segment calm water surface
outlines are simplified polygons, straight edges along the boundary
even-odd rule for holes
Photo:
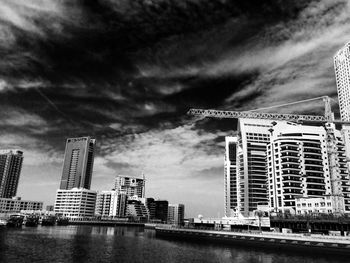
[[[164,262],[168,263],[175,262],[221,262],[250,263],[256,262],[273,263],[291,263],[308,262],[313,263],[350,262],[348,258],[337,258],[333,256],[309,254],[300,254],[275,251],[267,251],[251,248],[236,247],[227,245],[209,244],[181,241],[164,240],[155,237],[154,231],[136,227],[110,227],[88,226],[68,226],[40,227],[34,228],[10,229],[0,228],[0,262],[147,262]]]

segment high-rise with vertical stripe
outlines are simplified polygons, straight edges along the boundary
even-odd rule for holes
[[[90,137],[81,137],[79,138],[68,138],[66,144],[63,167],[60,189],[69,190],[73,188],[81,188],[90,189],[93,166],[94,158],[95,140]]]
[[[23,158],[23,152],[18,150],[14,150],[8,149],[10,150],[1,150],[0,153],[0,198],[11,198],[16,196],[17,192],[18,184],[22,166]]]

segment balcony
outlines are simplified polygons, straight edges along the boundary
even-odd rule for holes
[[[293,153],[297,153],[300,151],[296,148],[297,149],[283,148],[281,150],[281,154],[286,153],[284,152]]]

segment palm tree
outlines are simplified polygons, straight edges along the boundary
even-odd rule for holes
[[[258,210],[257,209],[254,213],[256,217],[257,216],[259,220],[259,231],[261,231],[261,219],[264,215],[265,214],[264,211]]]

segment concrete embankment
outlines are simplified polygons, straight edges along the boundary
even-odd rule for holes
[[[314,251],[320,253],[335,253],[339,255],[350,254],[350,239],[346,237],[316,236],[305,236],[301,234],[285,234],[268,232],[258,233],[246,233],[223,231],[216,231],[192,229],[166,228],[156,227],[156,236],[159,237],[175,239],[201,241],[212,241],[235,245],[261,248],[274,249],[272,250],[280,249]]]
[[[89,225],[108,226],[138,226],[143,227],[144,225],[144,223],[129,222],[119,221],[69,221],[68,225]]]

